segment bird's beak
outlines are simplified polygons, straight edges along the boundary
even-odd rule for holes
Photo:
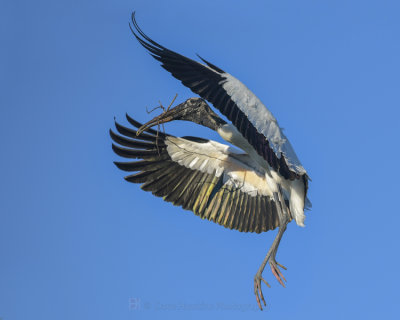
[[[172,121],[177,117],[179,113],[177,112],[176,108],[172,108],[174,109],[167,110],[160,115],[154,118],[143,125],[137,130],[137,136],[141,134],[144,131],[154,126]]]

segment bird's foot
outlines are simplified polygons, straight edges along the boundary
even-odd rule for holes
[[[287,270],[287,268],[282,265],[275,260],[275,258],[272,258],[271,256],[271,259],[269,261],[270,266],[273,274],[281,285],[284,287],[285,287],[284,281],[285,282],[287,282],[280,269],[278,268],[280,267],[285,270]]]
[[[266,303],[262,292],[261,281],[263,281],[269,288],[271,287],[268,282],[264,279],[262,278],[262,274],[259,272],[258,271],[254,278],[254,293],[255,293],[258,305],[262,312],[263,308],[262,307],[261,300],[263,303],[265,307],[266,305]]]

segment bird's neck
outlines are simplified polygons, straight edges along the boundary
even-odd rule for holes
[[[216,130],[221,137],[226,141],[232,144],[241,149],[245,152],[256,162],[265,170],[269,170],[268,164],[256,151],[237,129],[234,125],[225,123]]]
[[[208,114],[206,114],[195,119],[196,122],[201,125],[207,127],[212,130],[214,131],[218,131],[221,127],[227,124],[224,120],[215,115],[216,116],[212,116]]]

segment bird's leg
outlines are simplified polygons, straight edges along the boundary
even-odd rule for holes
[[[280,271],[276,266],[277,262],[275,260],[275,255],[281,238],[286,229],[287,221],[285,224],[281,225],[278,231],[278,233],[273,242],[265,258],[255,276],[254,281],[254,293],[255,293],[258,305],[262,311],[262,306],[260,300],[260,298],[266,307],[266,303],[262,291],[261,284],[261,280],[269,287],[271,286],[262,278],[262,274],[266,265],[270,260],[270,264],[273,273],[280,283],[283,284],[279,277]],[[271,263],[270,258],[272,258],[274,262]],[[278,274],[274,269],[274,268],[278,270]]]
[[[283,234],[286,229],[287,225],[289,221],[289,214],[285,203],[282,197],[282,192],[277,193],[279,194],[274,194],[275,201],[279,204],[277,206],[279,221],[280,219],[280,227],[279,231],[283,229],[282,234],[278,239],[273,251],[270,256],[269,263],[273,274],[281,285],[285,288],[284,281],[287,281],[279,268],[280,267],[285,270],[288,269],[276,261],[276,254]]]
[[[254,290],[259,308],[263,310],[261,303],[261,301],[266,305],[261,286],[261,281],[263,281],[269,288],[270,286],[267,281],[262,278],[262,274],[267,263],[269,262],[271,267],[272,272],[281,284],[284,285],[282,279],[282,278],[286,281],[279,269],[278,266],[280,266],[285,269],[287,269],[275,261],[275,257],[281,239],[286,229],[289,219],[287,213],[287,211],[283,212],[282,207],[281,209],[279,198],[277,193],[274,193],[275,202],[277,205],[278,215],[280,222],[280,226],[277,234],[268,252],[254,278]],[[283,201],[283,207],[285,204]]]
[[[285,282],[287,281],[286,280],[281,271],[279,268],[280,267],[285,270],[287,270],[287,268],[276,261],[275,257],[279,246],[280,241],[284,232],[286,229],[287,221],[284,226],[280,227],[279,231],[283,230],[282,231],[282,235],[278,240],[270,257],[269,262],[271,269],[271,270],[273,274],[281,285],[285,287],[284,281]]]

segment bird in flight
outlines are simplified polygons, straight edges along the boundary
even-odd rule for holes
[[[129,128],[115,122],[117,134],[110,129],[110,135],[114,142],[113,149],[118,156],[137,160],[126,162],[114,162],[118,168],[132,173],[124,178],[131,183],[140,183],[142,189],[194,213],[200,217],[238,231],[259,233],[279,228],[276,236],[254,278],[254,291],[259,308],[266,305],[261,286],[262,282],[271,287],[262,276],[265,266],[269,263],[272,273],[282,286],[286,280],[280,269],[287,269],[275,260],[279,244],[289,222],[294,219],[298,226],[304,226],[304,210],[310,208],[311,204],[307,197],[308,182],[309,178],[285,135],[272,114],[258,98],[243,84],[233,76],[200,57],[202,64],[168,49],[149,38],[139,27],[133,13],[130,27],[133,34],[142,46],[168,71],[201,98],[191,98],[173,108],[168,110],[143,125],[127,115],[127,120],[133,127]],[[192,136],[177,137],[150,128],[156,125],[176,120],[190,121],[214,130],[226,141],[237,147],[241,150],[214,141]],[[224,115],[231,123],[227,123],[210,108],[206,101],[210,103]]]

